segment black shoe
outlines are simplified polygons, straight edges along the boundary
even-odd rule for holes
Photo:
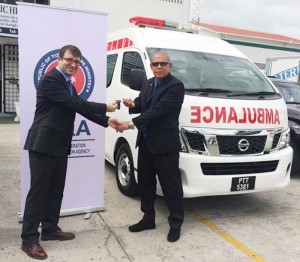
[[[178,240],[180,236],[180,233],[181,229],[179,228],[177,229],[170,229],[169,234],[168,232],[167,240],[170,242],[174,242]]]
[[[134,232],[138,232],[149,229],[155,229],[156,227],[155,223],[153,222],[145,222],[144,220],[140,220],[138,223],[133,225],[129,226],[129,231]]]
[[[42,241],[55,240],[63,241],[67,240],[71,240],[75,238],[75,235],[73,233],[69,232],[64,232],[59,229],[55,231],[49,233],[45,232],[42,231],[41,235],[41,239]]]

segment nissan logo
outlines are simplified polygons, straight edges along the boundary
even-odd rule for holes
[[[243,139],[241,139],[238,143],[238,147],[240,151],[244,152],[244,151],[248,150],[248,149],[250,145],[248,141],[249,140]]]

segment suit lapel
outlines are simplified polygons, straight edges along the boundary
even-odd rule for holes
[[[145,97],[146,103],[145,102],[146,106],[151,100],[153,95],[152,92],[153,88],[153,84],[154,78],[153,78],[149,80],[148,85],[145,91]]]
[[[145,106],[145,110],[150,106],[147,104],[151,102],[153,97],[155,96],[159,96],[167,87],[168,89],[168,83],[172,77],[170,73],[161,83],[158,89],[154,93],[153,91],[154,77],[148,80],[146,89],[144,94],[145,102],[146,100]]]

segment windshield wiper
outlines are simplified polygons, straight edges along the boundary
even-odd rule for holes
[[[205,93],[231,93],[231,91],[226,89],[210,88],[198,88],[196,89],[184,89],[187,91],[191,91]]]
[[[246,93],[239,93],[229,94],[228,96],[232,97],[237,96],[258,96],[273,95],[280,95],[280,93],[272,92],[263,91],[263,92]]]
[[[291,101],[287,101],[289,102],[286,102],[286,104],[295,104],[300,105],[300,102],[293,101],[295,102]]]

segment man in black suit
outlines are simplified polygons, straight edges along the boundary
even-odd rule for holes
[[[177,241],[180,236],[180,232],[184,217],[183,194],[181,175],[179,168],[179,152],[181,148],[179,137],[179,124],[178,120],[184,97],[184,86],[182,82],[170,74],[170,70],[172,67],[169,56],[166,52],[162,51],[154,54],[151,58],[151,70],[153,71],[154,77],[150,79],[144,84],[138,97],[133,100],[129,99],[123,99],[123,104],[129,108],[129,113],[142,113],[137,117],[133,118],[132,122],[124,122],[117,129],[122,132],[135,126],[139,129],[136,144],[139,148],[138,155],[138,184],[141,196],[141,209],[144,215],[141,221],[136,224],[129,227],[130,232],[138,232],[147,229],[153,229],[156,227],[155,222],[155,211],[154,206],[156,194],[156,176],[157,174],[163,192],[166,203],[170,213],[168,218],[170,229],[167,239],[171,242]]]
[[[84,101],[78,96],[74,87],[70,81],[70,77],[76,73],[80,65],[81,57],[81,52],[76,46],[68,45],[61,48],[59,52],[58,63],[57,67],[53,69],[42,77],[37,88],[37,97],[35,114],[33,124],[29,130],[25,144],[24,149],[29,151],[29,160],[31,175],[31,180],[30,189],[26,198],[25,209],[23,218],[22,239],[22,249],[29,256],[36,259],[43,259],[47,258],[47,254],[39,244],[39,235],[38,228],[41,222],[42,229],[41,234],[41,240],[70,240],[75,238],[74,234],[70,232],[63,232],[58,226],[60,210],[62,201],[65,182],[68,158],[70,151],[73,133],[75,116],[78,113],[90,120],[104,127],[110,126],[116,128],[118,124],[118,120],[105,116],[106,112],[112,112],[116,110],[118,103],[114,102],[106,104]]]

